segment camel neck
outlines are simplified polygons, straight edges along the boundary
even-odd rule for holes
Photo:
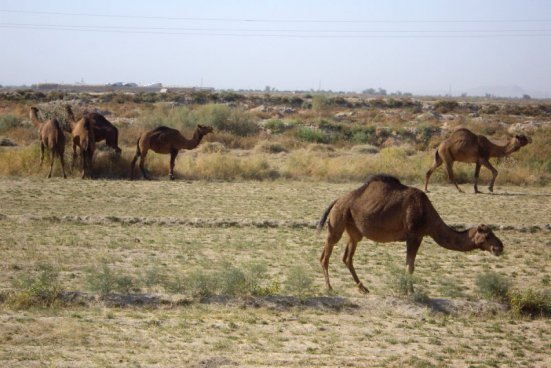
[[[471,238],[470,230],[458,231],[451,228],[440,219],[436,224],[432,224],[431,231],[428,235],[434,239],[436,243],[445,248],[451,250],[461,251],[464,252],[473,250],[478,248]]]
[[[203,137],[199,132],[197,129],[194,133],[193,137],[189,140],[188,140],[182,135],[181,149],[192,149],[198,146],[201,141]]]
[[[43,123],[38,119],[38,117],[36,111],[32,110],[31,109],[30,116],[31,122],[39,131]]]
[[[500,145],[490,142],[489,145],[490,157],[504,157],[509,155],[517,150],[514,145],[512,141],[511,141],[504,145]]]

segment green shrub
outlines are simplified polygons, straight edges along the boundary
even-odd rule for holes
[[[15,115],[11,114],[7,114],[5,115],[0,115],[0,134],[17,127],[20,127],[22,122],[20,118]]]
[[[297,266],[291,269],[287,278],[285,282],[285,290],[302,298],[309,294],[312,290],[313,280],[306,272],[303,267]]]
[[[434,105],[434,110],[439,113],[447,113],[452,112],[459,107],[459,103],[457,101],[451,100],[439,100],[441,101],[437,101]]]
[[[146,287],[151,288],[155,286],[162,285],[166,284],[166,279],[165,275],[163,275],[161,270],[158,266],[154,266],[149,268],[144,272],[144,274],[142,278],[142,282]]]
[[[402,296],[409,295],[413,289],[415,284],[420,284],[420,279],[408,273],[404,270],[400,268],[396,267],[391,267],[387,276],[387,284],[390,290],[398,296]],[[424,294],[419,292],[417,296],[420,299],[422,299]],[[413,296],[416,294],[414,292]]]
[[[62,289],[59,279],[59,272],[52,266],[48,264],[40,264],[37,268],[37,273],[30,275],[26,275],[21,278],[14,281],[14,285],[17,290],[9,296],[8,303],[17,308],[28,308],[34,306],[51,306],[55,304],[58,299]]]
[[[377,139],[376,134],[376,130],[375,126],[358,126],[352,128],[351,132],[352,136],[351,140],[355,143],[364,144],[371,144],[375,143]]]
[[[110,269],[110,268],[104,261],[99,268],[92,268],[88,270],[87,280],[88,286],[91,291],[98,292],[102,295],[106,295],[112,292],[130,293],[132,291],[139,291],[136,282],[132,277],[125,275],[120,275]]]
[[[256,145],[254,149],[258,152],[270,153],[275,154],[288,151],[281,143],[275,142],[271,142],[263,141]]]
[[[291,128],[296,125],[296,121],[292,121],[288,122],[280,119],[269,119],[264,125],[264,129],[269,129],[272,133],[276,134],[280,134]]]
[[[296,137],[303,141],[317,143],[324,143],[326,144],[331,142],[331,136],[324,132],[310,127],[300,126],[296,132]]]
[[[218,104],[207,104],[209,105],[200,106],[198,109],[194,110],[191,117],[193,122],[196,124],[213,126],[216,131],[224,131],[229,132],[238,136],[248,136],[256,134],[259,130],[258,125],[253,121],[249,114],[239,109],[232,109],[226,105]]]
[[[417,126],[415,130],[416,139],[421,142],[426,142],[431,139],[433,135],[439,134],[441,130],[439,127],[437,127],[427,124],[422,124],[418,126]]]
[[[516,315],[525,315],[536,316],[551,315],[551,293],[548,289],[546,292],[537,291],[532,289],[522,290],[523,291],[518,290],[510,291],[508,295],[509,304],[512,312]]]
[[[491,299],[502,300],[506,300],[508,291],[510,286],[510,282],[507,278],[500,274],[492,271],[488,271],[478,276],[476,280],[476,285],[478,290],[480,294],[487,298]]]
[[[327,96],[323,95],[314,95],[312,98],[311,106],[312,110],[320,112],[326,110],[331,106],[332,102]]]
[[[235,267],[231,266],[227,266],[218,274],[219,281],[218,281],[220,292],[224,295],[229,295],[233,296],[246,294],[247,288],[247,280],[245,275],[243,271]]]
[[[190,273],[186,279],[187,288],[193,297],[207,297],[216,294],[217,284],[218,281],[215,275],[211,275],[203,270],[197,269]]]

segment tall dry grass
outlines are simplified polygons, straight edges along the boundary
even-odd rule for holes
[[[415,151],[407,147],[389,147],[381,149],[379,153],[365,153],[361,150],[349,149],[336,149],[329,145],[317,145],[285,151],[273,152],[269,149],[229,150],[222,144],[206,142],[196,150],[180,152],[175,165],[175,173],[178,178],[192,180],[232,181],[237,180],[272,180],[280,178],[295,180],[314,180],[334,182],[362,181],[374,173],[385,173],[393,175],[408,183],[422,183],[425,179],[425,173],[432,164],[433,151]],[[538,148],[529,146],[524,153],[518,153],[514,156],[493,161],[499,173],[496,184],[533,185],[545,185],[551,181],[551,156],[535,153]],[[47,174],[48,155],[42,168],[39,167],[39,147],[37,143],[22,147],[0,148],[0,176],[30,176],[41,177]],[[120,157],[110,150],[98,150],[94,156],[93,171],[95,178],[121,179],[129,178],[131,161],[135,152],[135,147],[125,147]],[[163,178],[169,174],[169,155],[162,155],[149,151],[144,167],[152,176]],[[456,163],[453,168],[458,183],[472,183],[474,175],[474,164]],[[78,177],[80,173],[79,163],[72,169],[71,150],[67,147],[65,156],[69,176]],[[447,174],[442,165],[431,178],[431,183],[447,183]],[[480,182],[481,187],[490,181],[491,173],[482,167]],[[54,168],[54,176],[60,175],[60,167],[57,159]],[[137,164],[136,173],[138,178],[141,174]]]

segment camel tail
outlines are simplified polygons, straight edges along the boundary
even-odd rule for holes
[[[141,138],[140,136],[137,140],[136,147],[136,154],[137,156],[141,156],[141,153],[139,143]]]
[[[440,162],[441,160],[441,159],[438,152],[438,147],[435,151],[435,155],[434,158],[435,162]]]
[[[322,230],[324,226],[330,212],[337,201],[338,200],[334,200],[327,208],[324,212],[317,226],[317,229],[318,233]]]

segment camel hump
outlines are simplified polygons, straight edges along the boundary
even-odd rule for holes
[[[385,174],[377,174],[369,176],[365,184],[367,185],[372,182],[378,181],[387,183],[389,184],[402,185],[402,184],[399,179],[391,175]]]
[[[152,132],[161,132],[171,130],[171,128],[164,126],[160,126],[152,130]]]

